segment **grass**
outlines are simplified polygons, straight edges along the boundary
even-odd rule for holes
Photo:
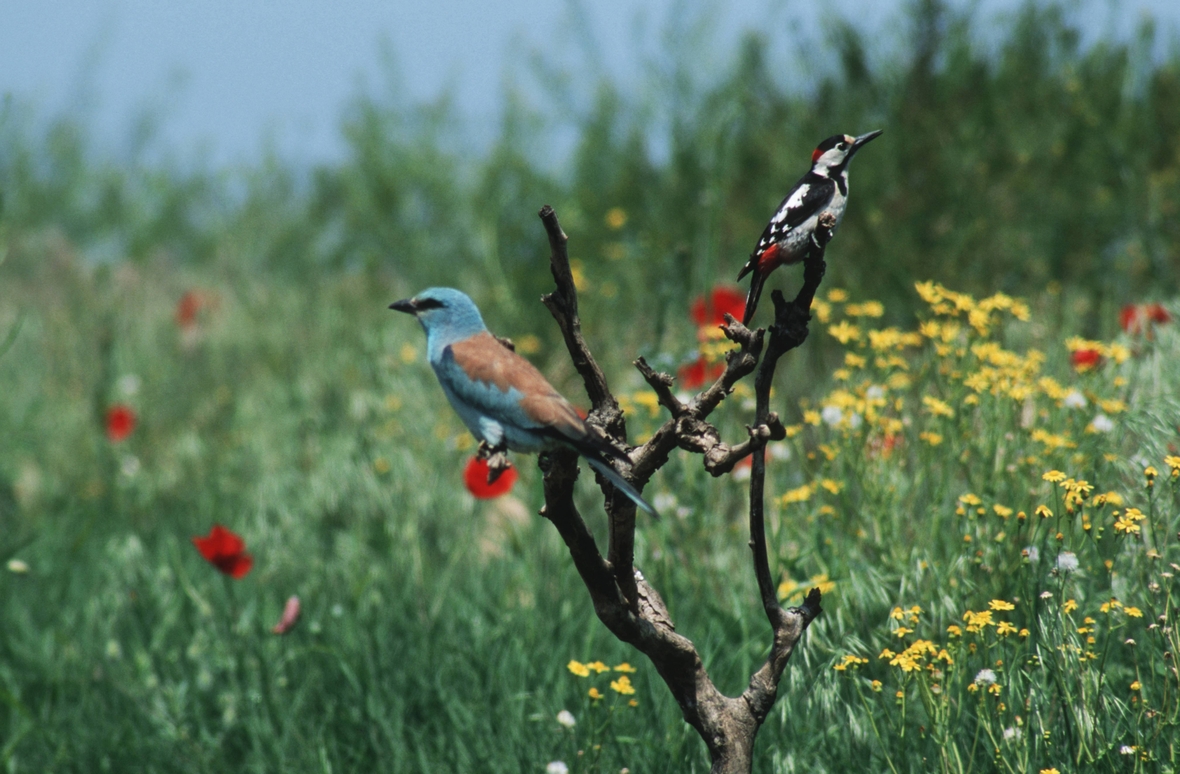
[[[724,349],[693,330],[689,301],[735,271],[813,142],[832,131],[888,130],[856,163],[851,211],[834,245],[810,341],[785,364],[773,400],[792,430],[770,463],[772,561],[786,601],[816,583],[825,589],[825,609],[796,655],[757,747],[757,770],[1160,771],[1175,770],[1177,485],[1168,463],[1180,418],[1175,325],[1120,333],[1118,307],[1175,293],[1176,60],[1145,57],[1151,37],[1079,48],[1067,14],[1051,6],[1023,11],[984,49],[972,20],[931,4],[913,10],[914,50],[884,54],[843,26],[829,40],[839,62],[814,92],[789,91],[770,76],[767,42],[751,37],[720,80],[694,81],[690,56],[669,60],[688,80],[643,102],[606,83],[574,124],[580,143],[568,168],[538,163],[533,139],[553,127],[520,102],[506,112],[502,140],[484,157],[457,149],[448,112],[360,99],[344,123],[354,154],[345,164],[300,175],[273,158],[232,174],[104,159],[68,119],[44,131],[11,99],[0,110],[0,492],[0,598],[0,766],[14,771],[539,771],[558,759],[575,771],[707,771],[705,752],[650,667],[598,625],[564,547],[540,517],[540,476],[527,458],[510,496],[475,502],[459,483],[471,444],[423,361],[421,331],[385,306],[431,283],[457,284],[474,293],[495,332],[513,337],[575,403],[583,393],[537,296],[549,287],[536,207],[553,202],[572,240],[588,334],[640,440],[661,419],[630,361],[639,353],[667,371]],[[766,631],[748,562],[742,481],[710,478],[695,459],[676,457],[647,491],[670,517],[641,527],[636,556],[723,690],[735,694],[764,655]],[[189,542],[217,522],[243,535],[256,564],[242,581],[222,577]],[[727,441],[739,437],[750,413],[740,392],[717,415]],[[111,406],[128,405],[139,419],[128,438],[113,443],[103,430]],[[283,638],[269,633],[290,594],[302,599],[302,621]],[[578,496],[598,535],[605,529],[590,480]],[[1077,372],[1069,348],[1103,352],[1101,366]],[[636,668],[576,676],[570,661]],[[627,673],[634,695],[609,687]]]

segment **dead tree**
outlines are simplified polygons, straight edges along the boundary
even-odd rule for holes
[[[638,447],[628,446],[623,413],[582,336],[576,292],[567,254],[567,239],[552,208],[546,205],[539,213],[551,246],[550,266],[557,289],[541,298],[561,329],[569,353],[593,405],[588,419],[630,456],[630,468],[619,470],[640,491],[676,448],[703,455],[705,468],[716,477],[729,471],[745,456],[752,455],[749,518],[753,568],[772,635],[769,654],[739,697],[727,697],[717,690],[692,642],[678,633],[660,596],[634,564],[636,506],[599,476],[605,495],[609,526],[607,553],[604,558],[574,503],[573,492],[578,471],[575,453],[560,451],[542,455],[539,462],[544,478],[545,505],[540,513],[556,526],[591,597],[597,616],[617,638],[632,645],[650,659],[682,710],[685,719],[702,737],[711,755],[713,774],[748,774],[752,769],[754,740],[774,703],[787,661],[808,625],[821,613],[819,589],[811,589],[801,607],[781,608],[769,564],[764,523],[765,445],[786,435],[778,415],[768,409],[770,389],[779,358],[806,340],[812,300],[825,272],[824,251],[831,234],[832,221],[821,222],[805,262],[803,287],[793,301],[787,302],[778,290],[772,294],[776,317],[768,332],[748,329],[727,314],[723,333],[739,347],[728,354],[724,374],[686,405],[672,393],[673,377],[654,371],[641,357],[634,363],[670,415],[648,442]],[[729,446],[708,419],[739,380],[755,372],[756,415],[746,439]]]

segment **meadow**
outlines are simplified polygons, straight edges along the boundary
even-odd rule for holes
[[[887,130],[854,164],[850,213],[832,244],[807,343],[783,362],[773,401],[789,429],[768,460],[770,559],[785,603],[818,585],[825,605],[789,665],[773,713],[759,735],[755,771],[1175,771],[1180,707],[1175,609],[1180,593],[1180,375],[1176,264],[1180,258],[1180,59],[1152,56],[1154,33],[1086,45],[1062,7],[1030,7],[981,36],[980,22],[929,1],[911,9],[909,48],[880,51],[850,26],[834,26],[824,44],[831,60],[809,90],[788,89],[767,69],[767,40],[751,35],[723,75],[705,79],[686,52],[673,51],[641,99],[606,81],[584,86],[591,98],[561,116],[578,138],[568,166],[537,159],[556,112],[509,99],[499,140],[484,154],[468,149],[448,107],[362,95],[341,122],[352,152],[344,163],[300,172],[271,157],[246,170],[211,170],[141,153],[117,158],[94,148],[83,123],[42,120],[13,98],[0,105],[0,702],[0,766],[6,771],[464,771],[707,772],[707,754],[650,665],[605,631],[541,505],[540,473],[526,457],[508,494],[476,500],[463,482],[473,446],[424,362],[422,331],[386,306],[432,283],[470,291],[494,331],[511,338],[575,404],[585,396],[539,296],[552,287],[537,208],[551,202],[570,236],[587,335],[641,442],[664,417],[631,361],[641,354],[691,393],[728,348],[692,306],[729,283],[815,141],[835,131]],[[767,633],[748,556],[744,470],[714,479],[688,454],[662,469],[645,491],[666,517],[640,526],[635,556],[725,693],[736,694],[765,655]],[[192,541],[218,524],[241,536],[253,564],[237,579],[205,559]],[[742,388],[716,415],[727,440],[741,438],[754,409]],[[583,473],[578,504],[598,536],[606,531],[592,478]],[[301,617],[284,635],[272,632],[292,594],[300,597]],[[799,275],[782,269],[770,284],[792,289]]]

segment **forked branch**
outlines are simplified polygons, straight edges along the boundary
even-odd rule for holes
[[[642,357],[634,363],[670,416],[647,443],[636,449],[628,448],[622,412],[582,335],[576,294],[564,236],[552,207],[546,206],[539,212],[551,245],[550,266],[557,288],[542,298],[557,322],[594,407],[588,421],[603,429],[614,443],[627,450],[632,464],[619,472],[640,490],[667,461],[673,449],[680,448],[703,455],[706,468],[716,476],[729,471],[743,457],[753,454],[750,488],[750,541],[760,596],[774,636],[765,663],[754,673],[741,697],[727,698],[715,688],[693,643],[678,633],[660,595],[634,565],[635,506],[601,479],[610,526],[608,556],[604,558],[572,499],[577,473],[576,454],[559,451],[541,455],[546,503],[541,513],[556,526],[592,599],[597,616],[615,636],[647,655],[669,688],[689,724],[698,731],[710,752],[713,774],[749,774],[752,768],[754,739],[777,697],[777,688],[788,660],[810,622],[821,613],[819,590],[812,589],[801,606],[784,610],[778,603],[769,566],[764,519],[765,445],[786,435],[780,419],[769,408],[769,392],[779,358],[806,340],[810,306],[824,273],[824,253],[834,222],[821,220],[805,263],[803,288],[790,304],[774,292],[775,317],[763,355],[765,333],[761,329],[750,331],[727,314],[723,331],[739,347],[727,354],[725,371],[711,386],[686,404],[675,396],[672,376],[654,371]],[[720,433],[707,419],[741,379],[755,372],[756,414],[745,440],[733,445],[722,444]]]

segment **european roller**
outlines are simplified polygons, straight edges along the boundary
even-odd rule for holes
[[[555,390],[531,363],[505,346],[489,332],[475,303],[465,294],[453,288],[430,288],[411,298],[395,302],[389,308],[415,316],[427,334],[427,357],[447,398],[473,436],[493,448],[532,453],[563,447],[571,448],[643,510],[657,517],[655,509],[610,465],[607,456],[627,461],[627,457],[581,419],[572,404]]]

